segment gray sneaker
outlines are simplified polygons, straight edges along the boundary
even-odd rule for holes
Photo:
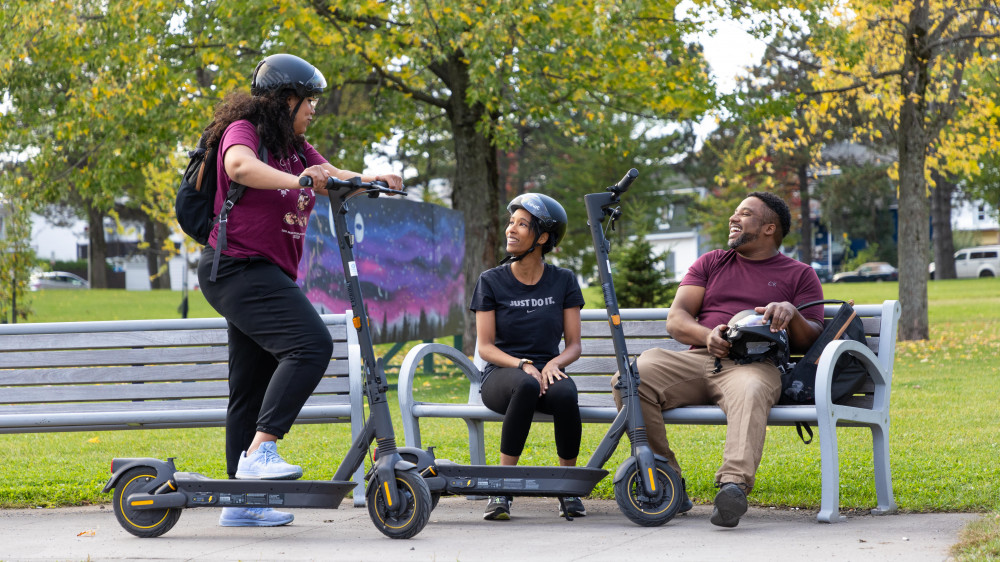
[[[227,507],[222,510],[219,522],[220,526],[227,527],[268,527],[285,525],[292,522],[295,517],[290,513],[278,511],[271,508],[264,508],[254,507],[250,508],[232,507]]]
[[[244,452],[240,457],[236,474],[236,479],[300,479],[303,473],[301,467],[287,463],[277,452],[275,442],[268,441],[261,444],[257,450],[249,454]]]
[[[489,502],[483,517],[486,520],[510,520],[510,508],[512,501],[512,497],[506,496],[495,496],[490,498]]]

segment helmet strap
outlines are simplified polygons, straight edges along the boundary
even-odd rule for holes
[[[499,264],[500,265],[517,261],[519,261],[529,254],[533,252],[539,246],[538,241],[541,235],[541,233],[536,234],[532,244],[531,248],[520,255],[514,256],[516,255],[509,254],[502,259]]]
[[[300,97],[299,101],[291,111],[291,115],[293,119],[295,118],[305,98]]]

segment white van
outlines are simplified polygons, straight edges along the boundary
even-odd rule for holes
[[[992,245],[967,248],[958,251],[954,254],[956,273],[957,278],[996,277],[1000,271],[1000,245]],[[935,279],[935,265],[933,261],[929,266],[930,279]]]

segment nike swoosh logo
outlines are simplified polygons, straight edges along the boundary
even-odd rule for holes
[[[526,314],[529,314],[533,312],[538,309],[533,309],[529,310],[526,310]]]

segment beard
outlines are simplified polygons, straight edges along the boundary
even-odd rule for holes
[[[743,245],[753,241],[758,238],[758,233],[748,232],[743,231],[737,238],[733,240],[728,243],[729,248],[734,250]]]

